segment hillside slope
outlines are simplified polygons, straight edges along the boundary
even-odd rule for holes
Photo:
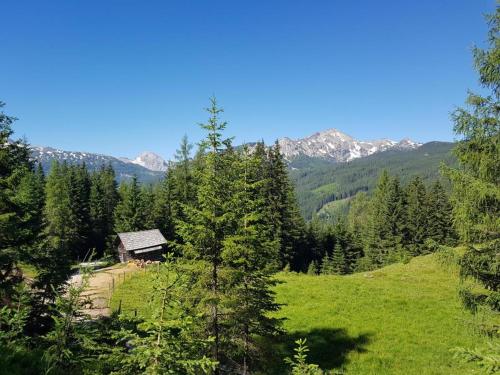
[[[390,150],[381,152],[345,163],[333,164],[322,159],[303,157],[297,158],[290,163],[290,175],[296,187],[296,193],[302,213],[306,219],[310,219],[314,213],[318,212],[326,203],[352,196],[359,191],[372,191],[382,170],[386,168],[391,175],[399,175],[403,183],[408,181],[413,175],[420,175],[426,183],[438,179],[440,175],[439,170],[441,163],[452,164],[456,163],[455,159],[451,152],[454,144],[443,142],[429,142],[414,150]]]
[[[282,273],[277,277],[283,282],[276,287],[277,299],[283,306],[278,316],[285,318],[284,325],[287,333],[278,340],[265,344],[269,349],[263,374],[285,374],[283,358],[291,355],[294,340],[306,337],[310,348],[310,360],[321,365],[325,369],[344,369],[347,374],[359,374],[454,375],[480,373],[473,365],[459,363],[449,350],[457,346],[474,347],[485,344],[486,338],[474,334],[465,322],[474,318],[462,308],[457,295],[458,275],[445,269],[436,262],[436,255],[413,258],[409,264],[395,264],[376,271],[345,276],[311,276],[292,273]],[[116,310],[121,300],[123,311],[130,313],[137,309],[138,314],[147,314],[149,310],[147,304],[148,296],[145,292],[150,284],[149,273],[138,273],[118,288],[112,298],[112,305]]]

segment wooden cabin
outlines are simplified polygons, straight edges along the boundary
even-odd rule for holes
[[[158,229],[152,229],[154,230],[149,230],[134,232],[118,233],[119,244],[118,245],[118,250],[120,261],[124,263],[134,259],[155,261],[158,260],[163,260],[163,256],[167,242],[166,240]]]

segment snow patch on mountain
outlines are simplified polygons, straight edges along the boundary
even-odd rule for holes
[[[121,159],[135,164],[140,165],[148,169],[153,171],[164,172],[168,169],[168,165],[166,161],[162,157],[155,153],[147,151],[142,153],[133,160],[125,159]]]
[[[280,139],[279,142],[282,152],[286,159],[290,160],[301,155],[312,157],[317,157],[330,160],[334,162],[347,162],[359,158],[368,156],[377,152],[385,151],[391,149],[397,149],[401,150],[408,149],[414,149],[419,147],[423,144],[408,139],[404,139],[398,142],[388,139],[384,139],[369,141],[360,141],[336,129],[330,129],[316,133],[303,139],[293,140],[287,137]]]

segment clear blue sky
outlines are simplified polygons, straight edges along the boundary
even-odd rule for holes
[[[228,134],[236,136],[236,142],[264,139],[270,142],[279,137],[302,137],[323,129],[334,127],[360,139],[409,137],[421,141],[453,139],[449,115],[454,107],[463,103],[467,89],[477,88],[477,80],[472,68],[471,46],[485,44],[487,28],[483,15],[495,8],[495,0],[294,1],[290,0],[233,1],[136,1],[88,0],[41,1],[5,0],[0,3],[0,100],[7,103],[6,112],[20,118],[15,127],[16,135],[26,135],[32,144],[132,157],[144,150],[152,150],[169,159],[185,132],[195,142],[202,136],[196,124],[207,119],[203,110],[212,94],[216,94],[225,110],[225,119],[229,121]]]

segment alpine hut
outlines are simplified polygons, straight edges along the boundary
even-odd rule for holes
[[[152,260],[162,260],[162,256],[164,252],[167,242],[161,233],[157,228],[152,230],[147,230],[134,232],[118,233],[119,242],[118,247],[119,258],[122,263],[133,259]]]

